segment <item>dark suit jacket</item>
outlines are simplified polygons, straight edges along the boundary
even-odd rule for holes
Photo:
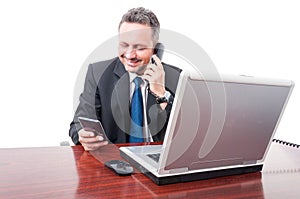
[[[118,57],[110,60],[95,63],[89,65],[85,81],[84,89],[80,97],[80,101],[73,120],[70,125],[69,134],[75,144],[80,144],[78,137],[78,132],[81,128],[78,119],[79,116],[94,119],[98,119],[102,124],[109,140],[113,143],[123,143],[128,142],[128,135],[130,127],[130,112],[129,108],[130,104],[129,87],[129,75],[124,66],[120,61]],[[159,104],[156,104],[154,95],[148,94],[147,107],[147,115],[150,132],[154,141],[163,141],[170,111],[172,105],[168,105],[165,110],[161,109]],[[174,96],[181,70],[173,66],[162,63],[165,71],[165,88]]]

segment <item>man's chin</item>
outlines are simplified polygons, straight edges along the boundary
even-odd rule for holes
[[[134,67],[126,66],[126,70],[129,72],[133,73],[137,73],[138,75],[142,75],[144,72],[147,66],[148,65],[144,65],[142,66],[138,66]]]

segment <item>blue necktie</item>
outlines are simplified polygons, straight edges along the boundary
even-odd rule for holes
[[[131,127],[129,139],[129,142],[132,143],[140,142],[144,142],[143,133],[143,101],[142,94],[140,86],[142,82],[142,80],[140,77],[136,77],[134,80],[135,87],[133,95],[131,101]]]

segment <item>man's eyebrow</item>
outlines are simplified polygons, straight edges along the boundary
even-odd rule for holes
[[[145,47],[143,48],[149,47],[147,45],[143,44],[136,44],[132,46],[135,47]]]
[[[120,40],[119,44],[124,44],[128,45],[128,43],[121,41]]]
[[[148,45],[139,43],[140,44],[135,44],[131,46],[134,48],[150,48]],[[120,41],[119,44],[122,45],[131,45],[129,44],[128,43],[124,41]]]

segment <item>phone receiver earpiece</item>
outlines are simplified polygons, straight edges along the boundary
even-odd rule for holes
[[[152,56],[150,60],[151,64],[153,64],[157,65],[153,57]]]
[[[161,43],[157,43],[154,49],[154,54],[156,54],[159,59],[162,60],[163,55],[164,51],[164,45]]]

